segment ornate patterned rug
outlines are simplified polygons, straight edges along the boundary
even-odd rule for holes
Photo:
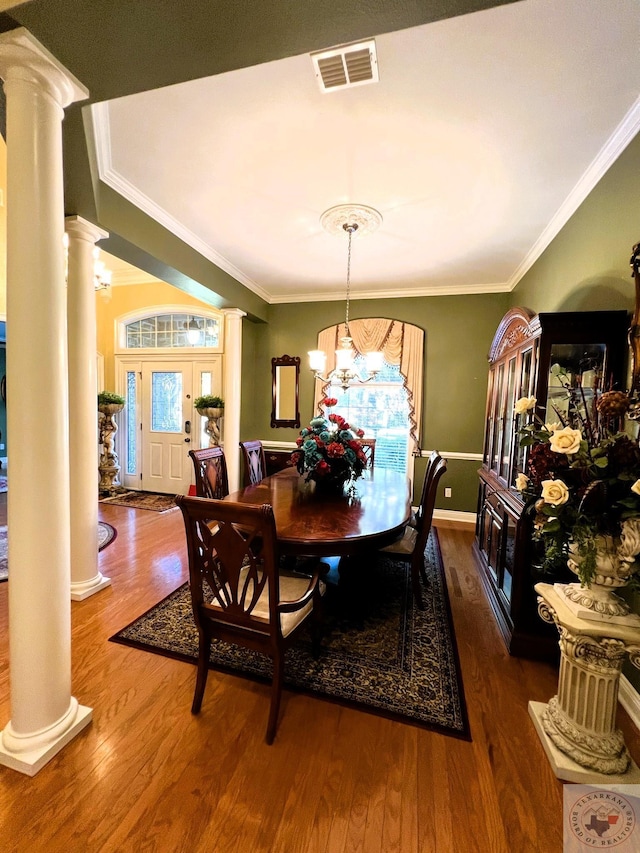
[[[8,580],[7,545],[7,525],[0,526],[0,582]],[[101,551],[115,539],[117,535],[117,531],[112,525],[105,522],[98,521],[98,550]]]
[[[174,495],[160,493],[139,491],[125,491],[109,497],[101,498],[100,502],[115,505],[158,512],[165,512],[178,509]]]
[[[470,739],[468,721],[446,586],[437,536],[433,531],[424,556],[429,584],[424,591],[425,611],[414,608],[409,572],[405,564],[380,556],[371,568],[371,592],[363,619],[354,624],[333,606],[339,602],[340,590],[329,587],[325,609],[325,634],[319,659],[312,658],[310,637],[302,635],[298,643],[287,651],[285,665],[285,687],[463,738]],[[188,584],[184,584],[167,597],[110,639],[120,643],[193,663],[197,660],[198,639],[192,615]],[[270,682],[272,664],[265,656],[232,645],[214,641],[210,662],[211,668]]]

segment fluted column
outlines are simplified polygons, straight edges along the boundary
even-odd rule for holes
[[[71,693],[69,446],[66,294],[64,276],[64,222],[61,126],[64,106],[88,96],[86,90],[23,28],[0,35],[0,71],[6,97],[7,133],[7,320],[8,431],[12,436],[12,484],[8,496],[9,558],[9,614],[11,717],[0,737],[0,763],[32,776],[91,720],[91,708],[81,707]]]
[[[589,783],[621,781],[638,784],[640,774],[627,749],[622,731],[616,728],[619,678],[623,663],[628,656],[636,666],[640,661],[640,630],[635,626],[613,621],[596,621],[578,617],[567,605],[565,600],[551,584],[537,584],[535,588],[539,595],[539,613],[545,621],[555,623],[559,631],[561,656],[557,695],[551,698],[547,704],[530,702],[530,712],[557,777],[567,781]]]
[[[240,435],[241,377],[242,359],[242,318],[247,315],[241,309],[229,309],[224,312],[225,321],[224,334],[224,365],[223,369],[225,406],[224,411],[224,445],[230,492],[239,489],[240,479],[240,451],[239,447]]]
[[[70,513],[71,599],[79,602],[111,584],[110,579],[103,576],[98,569],[98,478],[97,455],[98,441],[97,408],[96,323],[93,250],[97,241],[108,237],[108,233],[78,216],[66,218],[66,230],[69,238],[68,255],[67,300],[69,376],[69,463],[73,475],[70,480]]]

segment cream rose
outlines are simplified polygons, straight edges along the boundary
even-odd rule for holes
[[[549,423],[545,424],[545,430],[546,430],[550,433],[552,433],[561,429],[561,424],[556,422],[552,423]]]
[[[551,450],[558,453],[569,454],[577,453],[580,448],[582,437],[580,430],[571,429],[569,426],[559,430],[555,430],[551,436],[550,441]]]
[[[567,502],[569,495],[569,490],[565,483],[561,480],[544,480],[541,484],[541,496],[545,503],[555,506],[563,505]]]
[[[515,486],[518,491],[523,492],[526,488],[529,482],[529,478],[523,473],[519,473],[516,478],[515,482]]]
[[[521,397],[515,402],[514,409],[515,414],[523,414],[528,411],[534,408],[536,401],[536,397]]]
[[[635,481],[635,482],[631,487],[631,491],[635,493],[636,494],[640,495],[640,479]]]

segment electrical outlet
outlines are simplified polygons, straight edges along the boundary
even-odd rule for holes
[[[446,487],[444,490],[444,494],[445,498],[451,498],[452,496],[452,490],[450,487]]]

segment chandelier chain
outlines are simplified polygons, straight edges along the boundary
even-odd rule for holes
[[[348,338],[349,335],[349,317],[350,295],[350,277],[351,261],[352,239],[353,234],[358,228],[357,223],[345,223],[343,226],[344,230],[348,232],[348,246],[347,269],[346,306],[345,329],[345,333]]]

